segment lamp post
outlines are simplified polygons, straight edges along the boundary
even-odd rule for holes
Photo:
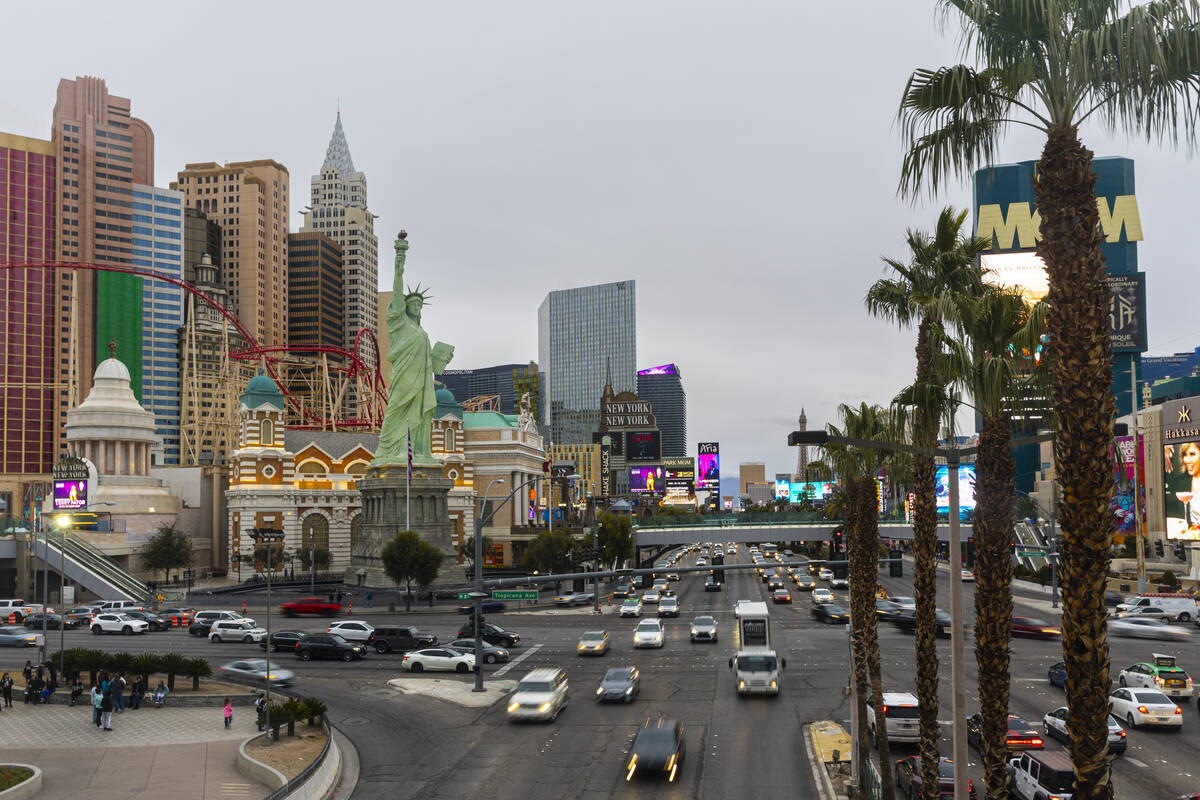
[[[270,726],[271,678],[270,660],[271,648],[271,575],[273,568],[274,543],[282,541],[285,535],[282,530],[267,528],[255,528],[250,531],[251,538],[258,544],[268,542],[267,555],[267,574],[266,581],[267,597],[266,620],[266,666],[265,673],[266,695],[265,717],[267,733],[267,745],[271,744]]]

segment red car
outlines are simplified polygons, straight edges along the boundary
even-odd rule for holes
[[[922,791],[923,781],[921,773],[921,760],[919,756],[912,756],[896,761],[896,786],[906,790],[906,796],[912,798],[926,798]],[[942,757],[939,763],[939,787],[938,798],[952,798],[954,793],[954,763],[951,759]],[[970,800],[975,800],[976,794],[972,781],[968,780],[968,792]],[[935,800],[931,797],[927,800]]]
[[[1011,624],[1011,632],[1012,636],[1032,638],[1051,639],[1061,638],[1061,628],[1039,619],[1021,616],[1013,616]]]
[[[777,604],[782,603],[786,603],[790,604],[792,600],[790,593],[785,589],[778,589],[773,592],[772,597],[773,602]]]
[[[309,597],[280,604],[280,609],[285,616],[294,616],[305,614],[324,616],[334,616],[341,612],[342,608],[340,603],[326,601],[319,597]]]

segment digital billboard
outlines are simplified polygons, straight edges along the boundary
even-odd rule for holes
[[[790,499],[790,483],[788,480],[780,479],[776,479],[775,484],[775,495],[777,499]]]
[[[659,461],[661,456],[660,433],[657,429],[648,431],[628,431],[625,435],[626,439],[625,456],[627,461],[636,462]]]
[[[719,491],[720,483],[719,443],[713,442],[699,442],[698,447],[697,474],[697,488],[703,490],[715,490]]]
[[[792,482],[789,487],[789,502],[795,504],[801,503],[806,500],[816,503],[823,503],[832,492],[836,484],[832,482],[811,482]]]
[[[1134,493],[1134,436],[1121,436],[1116,438],[1115,456],[1117,489],[1112,501],[1112,508],[1116,524],[1115,530],[1118,535],[1136,535],[1136,523]],[[1145,501],[1145,464],[1142,443],[1138,442],[1136,455],[1138,463],[1137,475],[1140,489],[1137,505],[1141,511],[1143,522],[1146,518]]]
[[[86,508],[88,503],[87,496],[87,480],[55,480],[53,488],[53,510],[78,510]]]
[[[960,513],[974,510],[976,505],[976,475],[974,466],[968,465],[960,465],[958,469],[959,486],[958,495]],[[941,466],[936,470],[935,486],[936,504],[939,512],[949,513],[949,490],[950,486],[949,467]]]
[[[651,493],[664,491],[663,466],[646,466],[642,467],[629,467],[629,481],[630,491],[634,493]]]
[[[1200,540],[1200,396],[1166,402],[1162,405],[1164,492],[1164,506],[1167,538],[1178,540]]]

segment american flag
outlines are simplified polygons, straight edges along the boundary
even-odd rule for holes
[[[407,430],[407,480],[409,487],[411,485],[413,466],[413,450],[411,438],[411,423],[408,423]]]

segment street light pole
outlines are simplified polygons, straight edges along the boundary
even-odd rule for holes
[[[488,496],[493,485],[506,482],[503,478],[495,478],[486,487],[480,511],[475,520],[474,555],[475,565],[474,608],[474,650],[475,662],[474,666],[475,680],[474,692],[484,692],[482,672],[483,652],[482,609],[483,590],[482,567],[483,552],[482,543],[482,530],[485,522],[484,513],[487,507]]]
[[[952,633],[951,638],[952,674],[953,756],[956,764],[968,764],[966,732],[963,722],[966,716],[965,697],[965,668],[960,527],[959,470],[960,455],[957,449],[948,449],[946,453],[949,476],[949,547],[951,564],[950,575],[950,596]],[[956,799],[965,800],[968,796],[967,769],[955,769],[954,794]]]
[[[266,583],[267,597],[266,620],[266,666],[265,673],[266,695],[265,718],[267,733],[266,741],[268,746],[272,743],[270,732],[271,675],[270,663],[271,651],[271,574],[273,570],[273,563],[274,543],[284,540],[284,532],[280,530],[267,528],[256,528],[251,530],[250,534],[256,543],[267,542],[267,570]]]

